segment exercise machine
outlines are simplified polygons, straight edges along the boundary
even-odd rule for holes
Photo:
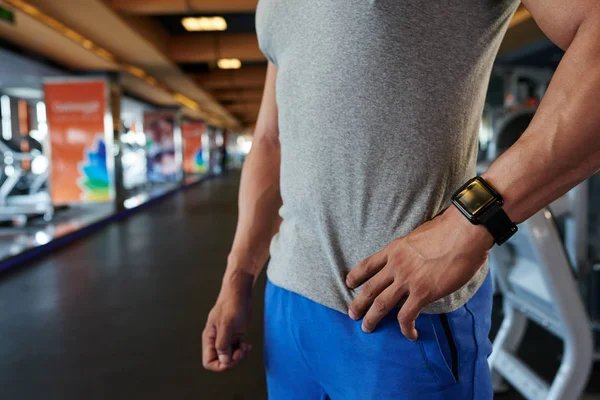
[[[46,188],[49,175],[47,159],[37,149],[30,152],[20,152],[14,151],[4,143],[0,141],[0,221],[11,221],[16,226],[22,226],[26,224],[29,217],[33,215],[43,215],[46,220],[50,220],[55,212]],[[24,168],[24,165],[35,167],[36,173],[32,172],[31,168]]]
[[[502,379],[506,380],[529,400],[570,400],[579,398],[585,388],[592,367],[594,345],[591,325],[576,281],[573,261],[577,260],[577,246],[572,247],[571,256],[567,251],[556,224],[556,218],[577,219],[577,213],[571,213],[571,206],[578,202],[586,191],[586,181],[550,206],[543,209],[522,224],[519,231],[509,242],[491,251],[490,260],[496,284],[503,296],[504,319],[493,345],[493,351],[489,360],[495,390],[502,390]],[[546,382],[517,357],[516,351],[520,345],[529,320],[535,322],[562,340],[565,346],[561,364],[552,382]],[[577,230],[570,232],[566,226],[565,239],[571,235],[577,236]]]

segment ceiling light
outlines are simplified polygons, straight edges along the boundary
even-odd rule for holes
[[[218,16],[213,17],[186,17],[181,20],[182,24],[186,30],[191,32],[196,31],[225,31],[227,28],[227,24],[225,18]]]
[[[240,60],[238,59],[233,58],[231,59],[219,59],[217,62],[217,66],[221,69],[237,69],[241,68],[242,64]]]

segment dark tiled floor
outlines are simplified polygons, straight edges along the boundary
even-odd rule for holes
[[[213,180],[177,195],[121,223],[112,226],[0,279],[0,399],[22,400],[33,399],[264,399],[264,375],[261,362],[260,323],[255,323],[248,337],[255,345],[253,357],[236,371],[221,376],[202,370],[200,336],[208,312],[217,294],[236,219],[237,178]],[[256,321],[261,318],[260,290],[256,290]]]
[[[234,400],[266,398],[262,363],[261,323],[263,278],[259,283],[255,297],[255,316],[249,339],[255,345],[254,354],[237,370],[220,375],[204,371],[201,366],[201,334],[206,316],[216,297],[236,222],[238,173],[226,178],[216,179],[174,196],[121,223],[115,224],[15,272],[0,277],[0,399],[20,400],[139,399],[213,399]],[[552,339],[533,329],[527,338],[530,345],[524,347],[524,356],[549,370],[558,362],[560,349]],[[500,397],[506,399],[520,399],[515,393]]]

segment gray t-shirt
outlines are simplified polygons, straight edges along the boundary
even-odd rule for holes
[[[449,206],[453,192],[468,179],[474,177],[481,116],[492,64],[511,17],[518,5],[518,0],[354,0],[260,0],[256,16],[259,44],[266,57],[278,67],[276,98],[278,107],[281,151],[281,227],[271,244],[271,260],[267,270],[268,277],[274,284],[345,313],[357,292],[348,289],[344,283],[346,274],[363,259],[408,233]],[[424,312],[435,313],[450,312],[462,306],[478,289],[488,273],[487,262],[469,283],[457,292],[428,306]]]

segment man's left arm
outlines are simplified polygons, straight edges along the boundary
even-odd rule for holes
[[[528,129],[514,145],[493,163],[482,176],[503,196],[505,203],[503,208],[514,223],[522,222],[581,182],[600,170],[600,2],[596,0],[524,0],[523,2],[546,35],[566,52]],[[483,226],[472,224],[452,205],[446,212],[422,225],[406,236],[396,240],[355,267],[347,277],[347,284],[351,289],[363,284],[362,290],[350,306],[349,314],[352,319],[363,318],[363,331],[371,332],[379,322],[401,299],[407,298],[397,317],[403,334],[410,339],[416,340],[415,320],[425,306],[458,290],[472,278],[485,261],[494,242],[492,237]]]
[[[596,0],[525,0],[524,4],[547,36],[566,52],[529,127],[519,140],[505,153],[494,162],[482,176],[505,198],[504,209],[514,223],[522,222],[584,180],[588,178],[600,169],[600,2]]]

